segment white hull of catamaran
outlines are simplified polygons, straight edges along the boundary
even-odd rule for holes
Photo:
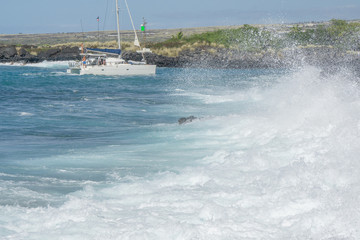
[[[87,75],[85,74],[98,75],[152,75],[156,73],[156,65],[149,65],[145,64],[141,65],[123,64],[119,64],[115,65],[103,65],[85,66],[87,67],[82,66],[78,68],[72,68],[68,69],[68,72],[74,74]]]

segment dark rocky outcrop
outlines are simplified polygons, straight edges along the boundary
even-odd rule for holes
[[[51,60],[56,59],[56,56],[60,53],[61,49],[53,48],[45,50],[39,52],[38,55],[39,58],[42,59],[47,60]]]
[[[23,58],[29,56],[30,55],[28,51],[23,47],[19,50],[18,54],[19,56],[19,57]]]
[[[40,60],[57,61],[75,60],[79,60],[80,59],[79,48],[77,47],[65,47],[61,48],[52,48],[42,51],[39,52],[38,56]]]
[[[261,52],[248,52],[237,49],[215,48],[203,46],[190,50],[184,50],[176,57],[171,57],[159,55],[152,53],[145,53],[145,58],[148,63],[157,65],[159,67],[176,67],[199,68],[215,68],[219,69],[224,68],[240,69],[257,68],[271,68],[294,67],[306,64],[321,67],[326,72],[335,72],[341,67],[345,66],[354,70],[360,72],[359,66],[360,58],[359,54],[350,53],[329,47],[316,47],[300,48],[284,49],[276,51],[268,50],[264,50]],[[44,61],[56,61],[81,60],[80,52],[78,47],[61,47],[44,49],[40,49],[35,46],[27,45],[17,48],[12,45],[7,46],[0,46],[0,62],[17,62],[32,63]],[[130,60],[141,61],[143,57],[142,54],[134,52],[123,52],[123,59]]]
[[[0,62],[13,62],[34,63],[39,62],[47,60],[48,61],[57,61],[76,60],[80,59],[79,48],[77,47],[70,47],[52,48],[40,50],[35,46],[28,45],[24,45],[18,49],[14,46],[0,46]],[[33,51],[37,54],[31,54],[31,51]]]
[[[147,62],[147,63],[156,65],[159,67],[179,67],[178,60],[178,58],[172,57],[163,56],[152,53],[145,53],[144,56]],[[122,56],[124,60],[129,61],[127,60],[141,61],[143,58],[142,54],[135,52],[123,52]]]
[[[17,55],[17,51],[15,46],[11,45],[13,46],[0,46],[0,59],[10,60]]]
[[[76,60],[80,59],[79,47],[64,47],[64,48],[63,47],[59,53],[58,52],[57,58],[61,60]]]

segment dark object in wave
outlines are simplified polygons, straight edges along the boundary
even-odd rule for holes
[[[190,117],[183,117],[178,120],[178,122],[180,125],[183,124],[189,123],[196,119],[197,119],[197,118],[193,116],[188,116]]]

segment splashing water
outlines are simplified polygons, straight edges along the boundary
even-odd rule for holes
[[[319,68],[305,67],[294,71],[281,71],[277,72],[253,70],[240,71],[226,70],[181,70],[163,69],[153,83],[165,99],[160,100],[154,95],[147,95],[146,103],[142,102],[138,117],[156,119],[150,124],[141,125],[134,116],[123,120],[129,123],[134,122],[136,133],[130,131],[124,140],[114,135],[102,137],[105,144],[98,142],[92,147],[83,149],[64,145],[65,153],[29,159],[23,165],[42,167],[69,177],[72,171],[82,174],[94,174],[89,178],[60,178],[46,174],[32,175],[36,183],[50,188],[70,187],[64,192],[49,189],[40,191],[18,181],[18,172],[8,173],[2,167],[0,191],[9,201],[0,206],[0,236],[5,239],[244,239],[358,239],[360,235],[360,194],[360,96],[359,81],[346,71],[333,76],[323,77]],[[176,124],[176,115],[182,116],[195,115],[199,118],[188,124],[180,125]],[[89,96],[90,101],[100,101],[108,111],[116,96],[94,100],[95,96]],[[127,84],[126,91],[152,91],[135,85],[130,81],[116,84]],[[16,117],[33,118],[39,113],[34,111],[21,111]],[[11,204],[9,200],[23,198],[23,203]],[[127,114],[123,103],[115,102],[122,106],[122,114]],[[82,170],[74,161],[89,169]],[[116,114],[115,106],[109,116]],[[26,202],[35,202],[34,207]]]

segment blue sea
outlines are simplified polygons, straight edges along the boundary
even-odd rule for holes
[[[360,92],[359,79],[346,69],[331,75],[324,74],[320,69],[310,66],[292,69],[261,69],[235,70],[159,68],[154,76],[109,77],[103,76],[79,76],[66,74],[66,62],[46,62],[39,64],[20,66],[0,65],[0,239],[8,240],[137,239],[205,239],[360,239]],[[197,118],[184,124],[178,124],[179,118],[191,116]]]

